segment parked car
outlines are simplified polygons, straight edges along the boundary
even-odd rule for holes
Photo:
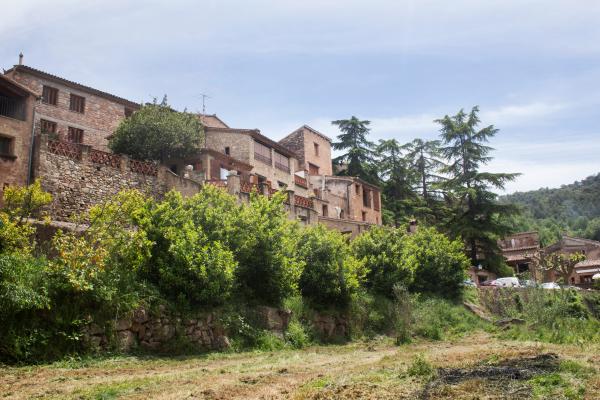
[[[571,285],[567,285],[562,287],[564,289],[569,289],[579,291],[583,289],[577,286]]]
[[[477,287],[476,283],[470,279],[467,279],[463,281],[463,286]]]
[[[545,282],[547,283],[542,283],[540,286],[540,288],[545,289],[561,289],[560,285],[555,282]]]
[[[514,277],[505,277],[501,278],[496,278],[494,286],[501,287],[521,287],[518,278]]]
[[[496,280],[487,280],[481,283],[480,282],[480,286],[496,286]]]
[[[529,287],[533,288],[538,287],[538,285],[535,281],[531,280],[524,280],[520,282],[520,285],[523,287]]]

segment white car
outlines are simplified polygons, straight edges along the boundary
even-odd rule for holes
[[[547,283],[542,283],[540,286],[540,288],[545,289],[561,289],[560,285],[555,282],[545,282]]]
[[[519,287],[521,286],[517,277],[504,277],[502,278],[498,278],[494,281],[493,285],[497,287]]]

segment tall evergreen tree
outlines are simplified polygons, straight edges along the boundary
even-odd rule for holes
[[[382,195],[384,208],[389,212],[386,216],[387,222],[397,226],[405,222],[414,216],[418,200],[412,189],[414,184],[415,178],[414,170],[409,169],[403,154],[404,146],[402,146],[394,139],[381,140],[376,148],[378,173],[382,184]]]
[[[417,138],[404,146],[407,152],[405,156],[408,166],[416,175],[416,184],[415,188],[419,191],[423,199],[427,202],[433,197],[439,197],[440,193],[435,184],[442,182],[445,179],[440,175],[440,171],[445,165],[441,159],[440,148],[440,140],[427,141]]]
[[[345,150],[345,153],[333,159],[334,164],[340,168],[339,173],[341,175],[355,176],[375,184],[377,180],[374,168],[372,166],[374,144],[366,139],[370,129],[369,127],[370,121],[366,120],[360,120],[353,115],[349,120],[340,120],[332,121],[332,125],[337,125],[342,133],[337,137],[339,141],[332,144],[335,150]]]
[[[515,179],[520,174],[483,172],[479,169],[491,161],[490,152],[494,149],[484,144],[497,133],[498,129],[491,125],[478,130],[481,121],[478,116],[479,109],[476,105],[468,114],[461,110],[455,115],[436,120],[441,126],[442,149],[441,153],[449,163],[442,171],[449,177],[444,185],[454,211],[448,221],[448,230],[457,237],[461,237],[465,243],[472,263],[477,266],[480,256],[485,258],[486,264],[493,269],[501,266],[502,260],[497,243],[498,238],[508,233],[510,229],[501,217],[517,212],[515,206],[499,204],[496,200],[497,196],[491,189],[503,189],[506,183]]]

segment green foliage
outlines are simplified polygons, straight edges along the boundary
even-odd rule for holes
[[[524,231],[534,230],[539,232],[542,245],[546,246],[560,239],[561,235],[566,233],[570,235],[596,240],[600,240],[600,206],[597,200],[600,195],[600,174],[596,174],[577,182],[554,189],[543,188],[538,190],[523,192],[518,192],[501,198],[501,202],[517,204],[523,210],[522,215],[510,218],[509,222],[514,226],[515,230]]]
[[[41,183],[38,178],[34,183],[26,187],[10,186],[4,189],[4,210],[11,220],[22,222],[25,218],[38,217],[42,208],[52,202],[52,196],[41,188]]]
[[[147,263],[142,269],[142,275],[158,286],[167,298],[189,304],[217,305],[222,304],[229,298],[233,283],[233,275],[236,264],[232,251],[227,248],[224,243],[214,238],[219,232],[207,232],[204,226],[198,223],[198,211],[206,208],[212,201],[221,203],[225,194],[218,191],[205,191],[189,199],[184,199],[179,192],[169,192],[161,203],[150,202],[147,208],[147,217],[142,223],[142,227],[154,245]]]
[[[345,308],[349,303],[351,295],[358,287],[364,275],[363,263],[353,257],[344,236],[339,232],[328,229],[321,225],[306,228],[301,232],[298,242],[298,258],[304,265],[303,271],[300,277],[299,285],[301,294],[313,307],[320,308],[334,307]]]
[[[45,280],[45,261],[27,255],[9,254],[0,254],[0,319],[4,321],[8,321],[21,313],[33,310],[43,310],[51,307]]]
[[[431,377],[436,373],[434,368],[429,361],[428,362],[422,354],[417,354],[413,360],[412,364],[409,367],[407,371],[408,375],[411,376],[425,378],[429,378]]]
[[[297,223],[288,219],[283,205],[285,194],[277,194],[271,199],[253,193],[249,206],[242,207],[238,224],[238,235],[241,239],[233,250],[238,264],[235,274],[235,287],[237,292],[250,302],[276,306],[280,305],[285,298],[291,295],[297,290],[299,277],[302,271],[302,263],[296,258],[296,247],[298,231]]]
[[[409,288],[414,292],[435,294],[447,298],[459,298],[466,271],[469,266],[469,262],[462,251],[462,244],[458,241],[451,241],[444,235],[431,228],[421,228],[414,234],[406,236],[402,257],[406,269],[415,271],[414,279]]]
[[[298,321],[291,321],[285,334],[285,339],[288,344],[293,348],[298,349],[304,348],[310,344],[310,338],[306,328],[305,328],[303,324]]]
[[[356,258],[364,260],[367,271],[366,282],[366,286],[376,293],[392,298],[394,285],[398,283],[408,286],[412,284],[414,276],[414,269],[407,268],[403,258],[403,250],[405,243],[405,235],[404,230],[384,227],[374,227],[353,240],[352,245],[352,250]]]
[[[333,159],[333,163],[341,168],[340,174],[359,177],[374,184],[377,180],[376,174],[371,165],[373,161],[373,152],[374,144],[367,139],[370,129],[370,121],[364,120],[360,120],[353,115],[350,119],[332,121],[332,124],[338,126],[342,133],[338,137],[339,141],[332,144],[333,149],[345,151],[345,153]]]
[[[36,230],[28,223],[20,223],[17,221],[11,219],[9,215],[2,211],[0,211],[0,252],[19,252],[30,253],[32,249],[32,238]]]
[[[484,144],[497,133],[498,129],[491,125],[478,130],[480,122],[477,106],[468,114],[461,110],[454,116],[447,116],[436,121],[441,127],[442,148],[441,153],[449,163],[441,171],[450,178],[443,183],[452,211],[451,216],[447,222],[447,228],[455,237],[460,238],[465,242],[473,266],[479,264],[479,256],[483,256],[488,267],[493,270],[503,261],[496,241],[510,232],[510,227],[499,217],[514,214],[517,210],[513,205],[499,204],[496,200],[497,196],[492,189],[503,189],[506,183],[516,178],[519,174],[482,172],[481,168],[491,160],[489,153],[494,149]]]
[[[113,152],[125,154],[137,159],[164,161],[175,158],[184,158],[196,154],[200,148],[203,137],[203,127],[196,114],[176,111],[166,104],[166,95],[162,102],[144,105],[131,116],[122,121],[109,141],[109,146]]]

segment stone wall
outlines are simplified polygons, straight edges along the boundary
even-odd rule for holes
[[[53,194],[53,200],[49,210],[51,216],[58,220],[68,220],[73,216],[86,211],[93,205],[107,200],[122,190],[135,189],[152,196],[159,198],[172,188],[189,196],[201,191],[201,183],[175,175],[165,167],[130,159],[124,156],[101,152],[86,146],[48,140],[47,134],[39,137],[35,160],[35,176],[41,179],[43,189]]]
[[[219,311],[199,312],[192,317],[168,311],[164,305],[152,312],[142,307],[129,316],[102,324],[91,322],[82,329],[84,341],[90,348],[105,349],[112,345],[125,352],[138,348],[153,351],[163,351],[173,347],[174,342],[183,342],[199,351],[223,350],[230,347],[230,336],[236,332],[228,332],[222,321],[222,315]],[[259,306],[244,311],[254,328],[267,330],[283,339],[292,317],[292,311],[264,306]],[[327,342],[350,339],[350,324],[346,317],[335,315],[314,313],[308,322],[318,339]]]

